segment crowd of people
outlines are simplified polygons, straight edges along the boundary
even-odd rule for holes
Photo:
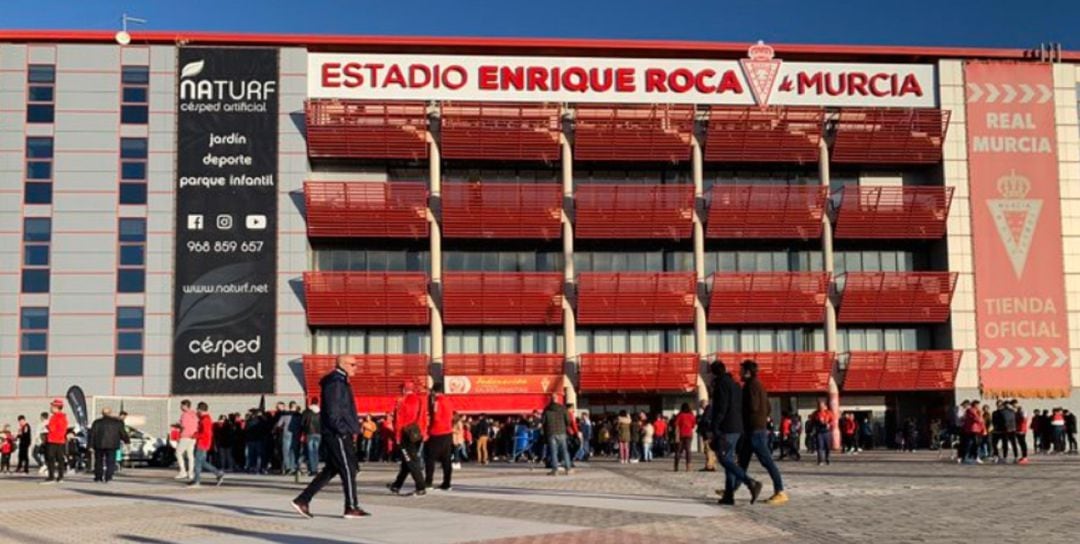
[[[959,463],[972,464],[982,464],[988,461],[1005,464],[1009,462],[1009,453],[1012,452],[1012,462],[1020,465],[1029,463],[1028,433],[1032,436],[1033,452],[1041,455],[1062,454],[1077,455],[1077,416],[1064,408],[1034,410],[1029,417],[1016,399],[996,401],[995,408],[976,400],[965,400],[958,405],[944,441],[955,443],[955,451],[952,457]]]

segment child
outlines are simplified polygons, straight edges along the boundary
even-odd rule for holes
[[[4,425],[2,430],[0,430],[0,472],[5,473],[10,473],[10,459],[15,447],[14,437],[10,431],[9,425]]]

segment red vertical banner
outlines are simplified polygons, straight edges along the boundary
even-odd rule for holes
[[[1052,72],[1049,64],[967,62],[966,67],[968,151],[977,325],[980,360],[980,381],[983,394],[992,397],[1062,397],[1070,394],[1069,343],[1064,278],[1061,215]]]

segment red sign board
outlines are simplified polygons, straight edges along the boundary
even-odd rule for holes
[[[554,375],[471,375],[467,376],[445,376],[446,393],[451,395],[466,394],[547,394],[561,392],[562,384],[562,376]]]
[[[1070,394],[1068,329],[1064,278],[1060,199],[1052,73],[1048,64],[970,62],[966,64],[968,152],[978,343],[980,358],[980,383],[984,395],[995,397],[1061,397]]]

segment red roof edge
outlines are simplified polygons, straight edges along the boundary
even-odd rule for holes
[[[307,46],[314,50],[370,48],[374,50],[445,49],[449,52],[463,52],[487,51],[505,53],[511,50],[522,53],[557,52],[567,54],[600,53],[624,56],[629,53],[650,57],[661,57],[692,54],[707,57],[744,56],[749,43],[661,40],[543,38],[387,36],[245,33],[168,31],[131,32],[133,44],[246,45],[285,46]],[[1022,60],[1031,57],[1031,51],[1022,49],[967,48],[952,47],[788,44],[773,45],[778,54],[790,57],[881,58],[906,59],[917,58],[977,58]],[[91,30],[0,30],[0,42],[69,42],[114,43],[114,32]],[[1066,51],[1062,53],[1062,60],[1080,61],[1080,51]]]

